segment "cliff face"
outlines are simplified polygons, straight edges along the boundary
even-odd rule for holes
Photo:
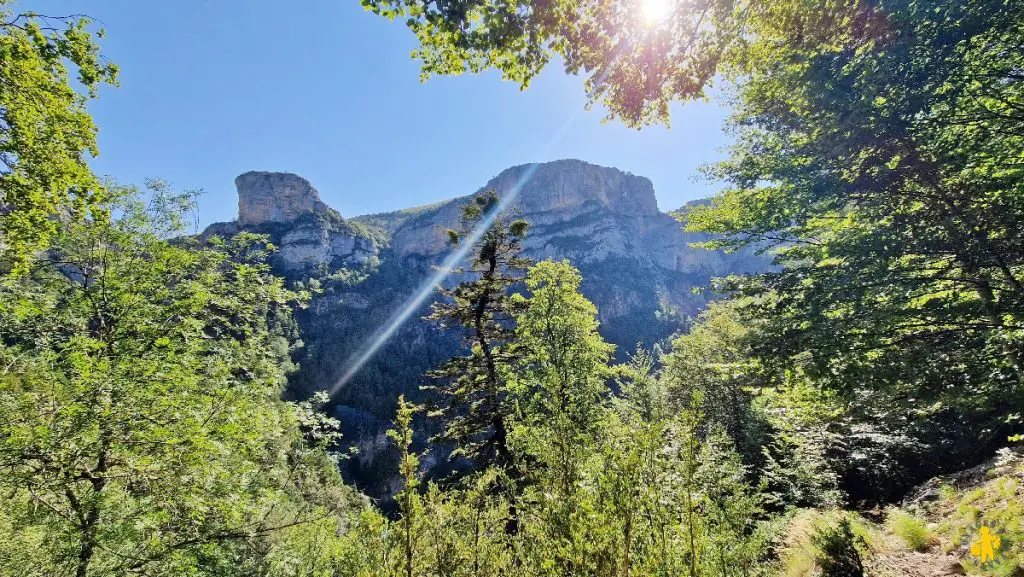
[[[281,223],[291,223],[304,214],[324,211],[327,207],[321,202],[317,190],[305,179],[292,173],[264,172],[251,171],[240,175],[235,179],[239,210],[238,223],[243,226],[253,226],[270,222]]]
[[[240,174],[235,180],[239,201],[239,216],[237,221],[211,225],[202,235],[207,237],[212,235],[229,236],[243,230],[268,234],[278,249],[272,256],[272,263],[278,272],[290,276],[301,276],[324,267],[331,268],[360,267],[372,262],[379,254],[378,240],[363,227],[350,224],[335,211],[321,202],[317,190],[305,179],[292,173],[254,172]]]
[[[765,266],[764,260],[750,255],[732,255],[692,248],[689,243],[705,240],[706,236],[682,232],[680,223],[658,209],[651,181],[646,178],[576,160],[562,160],[549,163],[511,167],[489,181],[480,191],[493,189],[504,197],[515,193],[511,208],[531,224],[523,248],[532,259],[567,259],[584,273],[584,290],[599,308],[602,322],[614,324],[625,316],[648,316],[651,321],[698,312],[705,300],[692,294],[692,288],[706,284],[711,277],[758,270]],[[432,207],[421,209],[412,217],[402,212],[354,218],[358,222],[390,230],[390,249],[395,258],[439,261],[447,252],[445,229],[457,227],[466,196]],[[633,343],[622,341],[621,345],[631,348]]]
[[[680,223],[658,209],[651,182],[645,178],[575,160],[563,160],[508,168],[479,190],[493,189],[505,197],[516,195],[510,208],[531,223],[524,244],[526,255],[534,259],[567,259],[583,273],[583,293],[598,306],[603,337],[617,345],[620,359],[641,341],[649,347],[683,328],[687,319],[706,305],[709,295],[693,290],[706,287],[713,277],[766,269],[765,259],[748,254],[726,254],[689,247],[705,237],[682,232]],[[296,397],[331,388],[358,352],[423,284],[450,251],[444,230],[457,227],[469,195],[429,206],[345,219],[321,202],[315,189],[304,178],[284,173],[245,173],[236,180],[239,196],[239,221],[212,225],[203,235],[230,235],[243,229],[268,234],[279,249],[272,257],[273,269],[288,278],[321,289],[308,308],[296,314],[305,345],[295,356],[301,370],[291,376],[290,388]],[[394,468],[375,446],[394,411],[395,398],[402,393],[415,402],[423,399],[419,386],[427,383],[423,373],[463,350],[459,333],[444,331],[420,319],[430,311],[427,303],[396,331],[353,379],[333,397],[348,440],[363,447],[358,457],[347,462],[347,473],[371,494],[380,496]]]
[[[537,165],[524,165],[508,169],[489,181],[480,191],[494,190],[504,197],[519,190],[510,208],[531,222],[532,229],[527,241],[529,250],[542,255],[546,241],[556,237],[571,238],[590,234],[586,226],[596,224],[599,230],[605,228],[592,221],[609,220],[635,220],[640,224],[645,219],[664,216],[658,210],[651,182],[645,178],[575,160],[563,160]],[[465,198],[459,198],[432,210],[398,228],[393,237],[392,245],[399,255],[416,254],[433,255],[447,251],[444,229],[457,226]],[[590,260],[600,259],[602,254],[580,254]],[[550,250],[551,256],[556,256],[557,250]]]

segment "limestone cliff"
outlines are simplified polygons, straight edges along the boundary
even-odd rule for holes
[[[603,337],[617,345],[620,359],[642,340],[649,347],[684,328],[687,318],[699,312],[711,296],[704,289],[713,277],[765,269],[767,260],[750,254],[725,254],[689,246],[705,237],[684,233],[676,220],[659,210],[649,179],[576,160],[561,160],[542,164],[511,167],[489,181],[479,191],[493,189],[503,196],[516,195],[510,207],[531,223],[524,246],[531,259],[567,259],[583,273],[583,293],[598,306]],[[446,244],[445,229],[455,227],[469,195],[428,206],[346,219],[322,203],[311,183],[295,175],[283,173],[245,173],[236,180],[239,196],[239,221],[212,225],[204,234],[230,235],[242,229],[268,234],[279,248],[272,258],[274,270],[292,280],[320,289],[308,308],[296,313],[305,345],[295,356],[301,370],[291,376],[290,387],[296,397],[332,387],[357,352],[427,280],[451,249]],[[348,440],[362,447],[359,456],[346,462],[346,473],[372,495],[385,495],[388,487],[371,485],[389,480],[395,468],[378,446],[400,393],[418,402],[426,371],[462,350],[458,333],[441,331],[421,318],[430,310],[427,303],[398,329],[349,383],[333,397]]]
[[[693,294],[692,289],[707,284],[711,277],[763,269],[765,260],[748,254],[727,254],[693,248],[690,243],[705,240],[706,236],[682,232],[680,222],[659,210],[650,179],[576,160],[561,160],[548,163],[511,167],[489,181],[480,191],[493,189],[503,196],[516,194],[510,208],[531,223],[523,248],[532,259],[567,259],[584,273],[584,291],[598,305],[602,322],[613,325],[627,316],[649,317],[650,321],[695,314],[706,300]],[[418,209],[414,216],[401,212],[353,218],[358,222],[390,230],[390,252],[398,259],[420,258],[438,262],[447,252],[445,229],[456,227],[468,195],[436,206]],[[650,339],[654,334],[634,335]],[[632,347],[628,341],[619,344]]]
[[[236,177],[235,184],[238,195],[238,223],[243,226],[253,226],[268,223],[286,223],[294,221],[304,214],[323,211],[327,208],[320,200],[317,190],[304,178],[290,173],[249,171]]]
[[[239,175],[235,180],[238,197],[239,215],[236,222],[212,224],[202,235],[229,236],[241,230],[247,230],[268,234],[278,249],[272,256],[272,263],[279,272],[291,276],[299,276],[324,267],[344,268],[364,266],[373,262],[379,254],[378,242],[365,227],[349,223],[338,213],[320,201],[318,192],[306,179],[291,173],[253,171]]]

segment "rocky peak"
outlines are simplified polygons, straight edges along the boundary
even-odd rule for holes
[[[526,248],[533,258],[546,258],[557,254],[548,241],[565,244],[574,238],[584,239],[587,244],[601,243],[600,233],[627,226],[635,229],[647,227],[652,219],[669,222],[674,230],[678,231],[678,223],[659,212],[651,180],[612,168],[599,166],[577,160],[568,159],[544,163],[515,166],[504,171],[489,181],[480,191],[493,189],[503,198],[519,190],[510,208],[532,224]],[[397,254],[435,255],[447,252],[448,246],[444,229],[458,226],[462,207],[468,200],[467,196],[426,209],[396,228],[391,245]],[[608,255],[607,249],[619,253],[627,238],[642,234],[640,230],[629,232],[616,230],[611,232],[617,248],[583,250],[589,258],[605,259]],[[563,254],[574,259],[578,255]]]
[[[659,213],[652,183],[649,179],[621,171],[617,169],[590,164],[580,160],[566,159],[546,163],[522,165],[507,169],[488,182],[484,189],[493,189],[502,194],[506,194],[522,182],[520,195],[516,203],[518,209],[524,213],[532,213],[571,209],[594,201],[614,213],[635,216],[655,215]]]
[[[270,222],[281,223],[292,222],[305,213],[325,211],[327,207],[321,202],[317,191],[308,180],[292,173],[250,171],[242,174],[235,179],[235,183],[239,199],[239,208],[238,223],[243,226],[256,225]]]

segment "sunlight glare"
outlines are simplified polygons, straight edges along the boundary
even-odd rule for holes
[[[641,0],[641,14],[643,22],[646,26],[656,26],[665,22],[671,14],[672,10],[672,0]]]

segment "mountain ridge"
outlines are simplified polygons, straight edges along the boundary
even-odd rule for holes
[[[713,277],[766,269],[768,260],[748,252],[729,254],[690,247],[690,243],[706,240],[708,236],[684,232],[676,219],[659,210],[651,180],[612,168],[570,159],[507,168],[471,194],[419,207],[346,218],[320,202],[314,187],[296,175],[250,177],[239,180],[240,211],[250,211],[237,221],[210,225],[202,235],[227,235],[243,230],[268,234],[278,249],[270,258],[274,270],[301,288],[315,289],[309,307],[295,314],[304,346],[292,353],[299,370],[290,375],[289,394],[300,399],[320,390],[332,389],[351,362],[422,286],[452,249],[447,245],[445,230],[458,226],[462,206],[478,193],[492,188],[500,195],[516,194],[509,207],[531,223],[523,243],[525,255],[535,260],[565,259],[582,271],[582,292],[597,306],[603,338],[616,345],[620,361],[640,343],[649,348],[681,331],[713,296],[703,290]],[[464,354],[460,333],[440,330],[421,318],[429,313],[429,298],[333,397],[334,412],[343,418],[345,438],[360,447],[359,456],[345,464],[351,480],[389,480],[386,440],[382,431],[392,416],[395,398],[401,393],[414,402],[426,400],[419,388],[427,383],[425,373],[454,355]],[[269,182],[291,183],[279,199]],[[361,484],[371,494],[387,494],[388,488]],[[445,281],[450,285],[463,278],[454,274]],[[278,215],[289,213],[293,220],[282,223]]]

